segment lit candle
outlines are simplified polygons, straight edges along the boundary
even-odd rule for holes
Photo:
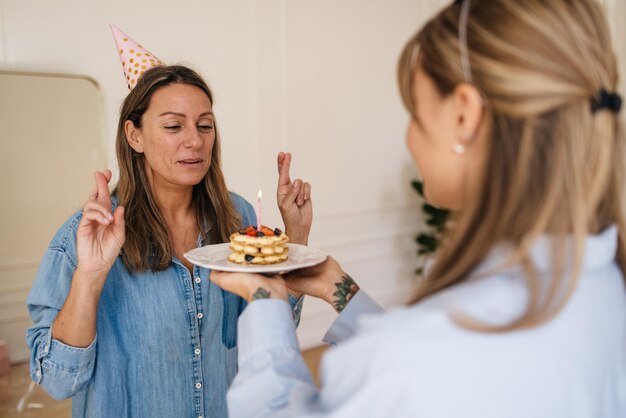
[[[257,230],[261,230],[261,224],[262,206],[261,200],[262,196],[262,192],[263,191],[259,190],[258,195],[256,210],[257,226]]]

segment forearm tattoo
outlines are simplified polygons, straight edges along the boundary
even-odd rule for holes
[[[348,303],[352,298],[359,290],[359,286],[355,282],[348,274],[341,277],[341,281],[335,284],[337,291],[332,295],[336,298],[333,301],[333,305],[337,312],[339,313],[346,307]]]
[[[271,292],[261,287],[260,286],[252,296],[251,300],[264,299],[270,298]]]

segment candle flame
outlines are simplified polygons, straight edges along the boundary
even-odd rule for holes
[[[262,198],[262,190],[260,190],[259,189],[258,196],[259,199]]]

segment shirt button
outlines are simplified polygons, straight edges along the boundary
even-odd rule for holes
[[[199,348],[196,348],[194,351],[196,355],[200,355],[201,351]]]
[[[203,317],[203,313],[198,313],[197,316],[198,319],[202,319]]]
[[[195,385],[196,389],[200,389],[202,388],[202,384],[201,382],[197,382]]]
[[[201,278],[199,277],[195,277],[195,283],[199,283],[201,282]]]

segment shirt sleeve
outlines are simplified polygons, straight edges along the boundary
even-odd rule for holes
[[[314,395],[316,391],[312,378],[300,354],[290,305],[281,300],[266,299],[250,302],[239,319],[238,336],[239,345],[238,352],[239,370],[227,394],[229,417],[288,416],[280,413],[281,409],[288,404],[291,391],[297,391]]]
[[[292,314],[294,322],[296,327],[298,327],[300,322],[303,304],[304,298],[304,294],[298,298],[288,292],[288,301],[292,309]]]
[[[39,267],[33,286],[27,299],[27,307],[34,324],[26,331],[26,341],[30,351],[30,375],[34,382],[42,386],[46,392],[56,399],[68,398],[85,389],[91,380],[95,364],[96,354],[96,339],[86,348],[73,347],[51,338],[52,323],[63,305],[69,291],[72,277],[76,267],[75,258],[71,253],[74,248],[75,235],[70,227],[62,237],[57,235],[46,252]]]
[[[235,193],[231,192],[230,193],[231,200],[235,206],[236,209],[239,213],[242,219],[242,225],[244,228],[250,225],[256,225],[256,213],[252,205],[246,200],[242,197]]]
[[[359,290],[350,301],[333,323],[323,338],[323,342],[332,345],[336,345],[341,342],[352,336],[356,329],[358,318],[363,315],[380,313],[384,311],[369,295],[362,290]]]
[[[383,399],[379,394],[388,392],[389,387],[398,386],[398,374],[384,370],[377,372],[377,379],[372,379],[367,368],[355,367],[355,356],[369,358],[373,352],[371,340],[358,341],[350,347],[331,348],[324,358],[322,370],[322,389],[318,390],[300,353],[289,305],[283,301],[274,299],[264,299],[251,302],[239,319],[239,370],[227,394],[229,416],[233,418],[264,417],[300,417],[304,418],[327,417],[382,416],[391,410],[392,416],[407,416],[398,404],[398,396],[392,394]],[[401,415],[393,415],[396,411]]]

